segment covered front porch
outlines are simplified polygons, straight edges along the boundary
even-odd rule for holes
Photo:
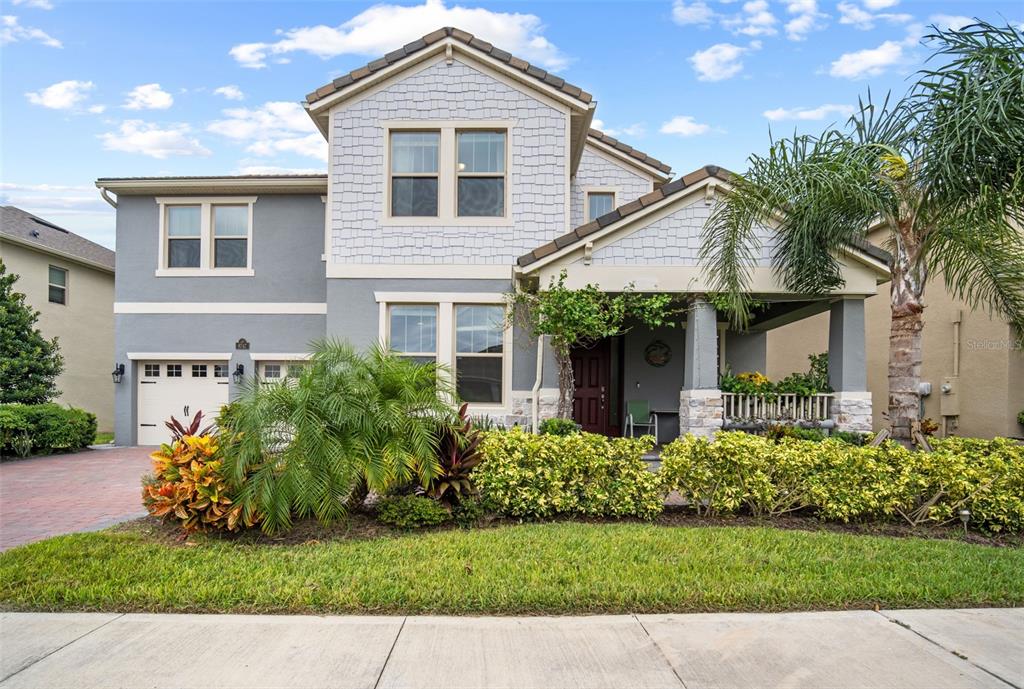
[[[864,298],[768,301],[746,331],[733,331],[707,300],[695,294],[678,323],[653,330],[635,323],[622,335],[606,339],[591,346],[574,348],[572,356],[575,387],[573,417],[586,431],[615,436],[654,433],[661,444],[687,432],[706,435],[720,429],[760,430],[769,425],[786,424],[830,430],[870,431],[871,401],[866,385],[864,346]],[[722,373],[765,372],[767,361],[767,331],[826,311],[830,312],[829,361],[829,391],[812,394],[781,393],[769,395],[722,392],[719,384]]]

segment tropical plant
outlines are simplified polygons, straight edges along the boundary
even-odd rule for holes
[[[177,520],[186,533],[210,530],[238,531],[242,526],[251,527],[259,521],[259,513],[254,511],[243,512],[242,506],[235,503],[232,497],[238,487],[228,481],[224,474],[218,437],[205,434],[199,435],[183,435],[149,455],[154,462],[154,475],[143,482],[143,503],[152,516]]]
[[[56,385],[56,378],[63,372],[64,364],[57,339],[46,339],[35,326],[40,314],[25,302],[25,295],[14,290],[18,275],[8,273],[4,262],[0,259],[0,403],[42,404],[61,394]]]
[[[472,421],[467,414],[468,404],[464,402],[458,411],[458,425],[453,428],[442,428],[438,445],[438,464],[439,472],[431,478],[426,493],[430,497],[445,503],[452,504],[460,502],[466,497],[475,493],[470,474],[482,458],[478,449],[483,436],[481,431],[473,427]]]
[[[458,427],[450,374],[438,375],[441,368],[434,364],[420,364],[376,346],[361,354],[346,343],[326,339],[312,345],[313,356],[292,384],[267,386],[251,378],[244,382],[240,396],[220,421],[227,476],[243,485],[237,498],[247,514],[263,514],[262,528],[269,533],[291,526],[293,517],[313,515],[324,523],[345,514],[350,497],[368,488],[384,495],[391,487],[415,481],[425,489],[438,473],[439,438]]]
[[[543,435],[568,435],[580,432],[582,427],[571,419],[558,418],[556,417],[543,420],[539,426],[539,433]]]
[[[509,326],[518,324],[529,332],[532,337],[549,336],[558,370],[559,397],[556,414],[561,418],[571,418],[575,385],[572,368],[571,351],[574,347],[589,347],[605,338],[622,334],[628,330],[627,319],[632,318],[651,328],[674,324],[672,317],[680,311],[673,304],[673,296],[666,294],[642,295],[635,292],[631,284],[616,294],[605,293],[596,285],[589,284],[580,289],[571,289],[565,286],[568,274],[563,270],[557,278],[552,277],[547,288],[535,291],[516,291],[507,295]]]
[[[385,497],[376,504],[377,519],[383,523],[401,529],[409,529],[439,525],[452,520],[451,513],[443,506],[436,501],[426,497],[414,495]]]
[[[727,296],[735,326],[745,325],[749,311],[752,267],[759,252],[758,227],[775,226],[778,238],[771,260],[775,273],[786,288],[796,293],[825,294],[842,283],[839,256],[850,246],[862,246],[870,229],[886,228],[892,261],[888,415],[894,437],[908,443],[919,421],[919,383],[925,289],[930,277],[941,276],[952,295],[975,307],[986,307],[1024,331],[1024,247],[1019,230],[1024,221],[1024,36],[1013,26],[997,27],[980,21],[960,30],[936,30],[925,40],[936,47],[931,61],[938,66],[922,71],[905,98],[874,104],[869,94],[844,128],[832,128],[817,136],[797,135],[772,141],[767,155],[752,155],[747,173],[734,177],[731,190],[713,212],[704,229],[702,253],[713,288]]]
[[[203,413],[200,409],[186,427],[173,416],[171,416],[170,420],[165,422],[165,426],[172,432],[172,440],[179,440],[187,436],[206,436],[211,434],[215,424],[210,424],[200,429]]]

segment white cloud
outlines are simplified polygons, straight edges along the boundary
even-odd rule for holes
[[[182,123],[163,126],[138,120],[127,120],[122,122],[117,132],[108,132],[99,136],[107,150],[137,153],[159,159],[165,159],[171,156],[207,156],[212,153],[192,136],[189,125]]]
[[[869,30],[875,27],[876,22],[883,21],[894,24],[900,24],[909,22],[914,18],[910,15],[903,13],[877,13],[866,10],[851,2],[841,2],[836,6],[840,13],[840,24],[851,25],[860,30]],[[870,7],[870,3],[865,2],[866,6]],[[881,5],[878,7],[886,7],[890,5]]]
[[[4,45],[24,41],[37,41],[48,47],[62,48],[62,42],[37,28],[24,26],[20,24],[18,17],[10,15],[5,15],[0,18],[0,45]]]
[[[257,108],[234,108],[223,110],[226,119],[214,121],[207,127],[208,131],[221,135],[233,140],[249,142],[246,151],[259,156],[269,156],[279,153],[293,153],[327,162],[327,143],[305,111],[299,104],[292,102],[267,102]]]
[[[614,137],[624,136],[637,137],[643,137],[646,133],[646,125],[643,123],[636,123],[621,127],[608,127],[601,119],[594,119],[592,122],[592,127]]]
[[[482,8],[469,8],[456,5],[448,7],[443,0],[424,0],[423,4],[410,6],[379,4],[373,6],[338,26],[317,25],[276,31],[281,40],[239,44],[230,49],[230,53],[243,67],[261,68],[266,66],[268,57],[303,51],[324,59],[346,54],[377,56],[385,54],[442,26],[457,26],[520,57],[552,69],[563,69],[569,61],[543,34],[544,27],[537,15],[497,12]]]
[[[895,6],[899,3],[899,0],[863,0],[866,8],[873,10],[877,10]]]
[[[787,11],[792,17],[785,25],[786,34],[790,40],[799,41],[804,40],[808,34],[814,31],[824,29],[826,25],[825,21],[829,16],[820,12],[816,0],[791,0],[787,5]]]
[[[896,41],[886,41],[875,48],[862,50],[844,54],[831,63],[829,74],[834,77],[855,79],[882,74],[890,67],[900,64],[905,60],[904,51],[904,44]]]
[[[243,100],[245,97],[244,93],[235,85],[226,85],[217,88],[212,92],[216,95],[220,95],[229,100]]]
[[[760,42],[754,41],[747,48],[729,43],[716,44],[704,50],[694,53],[689,59],[700,81],[719,81],[731,78],[741,72],[743,68],[742,56],[752,50],[760,49]]]
[[[29,92],[25,94],[30,103],[51,109],[62,110],[70,110],[88,98],[88,93],[96,87],[91,81],[66,80],[51,85],[36,92]]]
[[[97,189],[91,184],[36,184],[1,182],[0,187],[0,205],[12,205],[55,223],[87,238],[109,247],[114,248],[114,210],[100,197]]]
[[[687,115],[685,116],[676,116],[662,125],[659,130],[661,133],[678,135],[684,137],[689,137],[704,134],[711,130],[710,125],[696,122],[692,116]]]
[[[90,113],[95,114],[101,114],[105,112],[107,105],[98,104],[87,107],[87,111]]]
[[[930,23],[943,30],[958,30],[972,24],[976,23],[976,20],[968,16],[958,15],[936,14],[929,18]]]
[[[819,121],[831,116],[847,117],[852,114],[854,110],[853,106],[837,104],[826,104],[813,108],[780,108],[764,111],[763,115],[770,121],[798,120],[803,121]]]
[[[741,13],[737,14],[722,21],[722,26],[735,34],[740,34],[750,36],[776,35],[777,31],[774,26],[778,21],[770,11],[767,0],[750,0],[743,4]]]
[[[162,89],[159,83],[152,83],[137,86],[127,94],[127,98],[122,107],[131,110],[156,109],[162,110],[171,107],[173,103],[173,96]]]
[[[674,0],[672,8],[672,18],[675,23],[679,25],[707,25],[715,18],[715,13],[704,1],[700,0],[693,2],[684,2],[684,0]]]
[[[46,10],[50,10],[54,9],[54,6],[50,0],[12,0],[12,5],[17,6],[23,6],[31,8]]]

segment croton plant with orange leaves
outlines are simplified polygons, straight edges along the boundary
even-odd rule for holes
[[[221,472],[222,460],[217,436],[208,434],[194,435],[185,434],[150,455],[154,465],[154,477],[143,486],[143,502],[151,515],[179,521],[186,532],[217,530],[236,531],[243,527],[250,527],[259,521],[258,515],[244,515],[241,505],[235,505],[231,497],[233,489]]]

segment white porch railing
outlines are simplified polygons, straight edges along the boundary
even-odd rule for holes
[[[832,394],[822,393],[807,396],[785,393],[767,395],[738,393],[722,393],[723,401],[723,415],[726,423],[762,422],[781,423],[792,423],[797,422],[820,423],[830,419]]]

